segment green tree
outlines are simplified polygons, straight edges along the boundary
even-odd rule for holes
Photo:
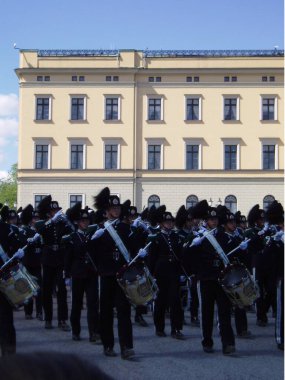
[[[8,174],[7,178],[0,180],[0,203],[4,204],[8,204],[9,208],[14,208],[14,204],[18,203],[17,202],[17,164],[13,164]]]

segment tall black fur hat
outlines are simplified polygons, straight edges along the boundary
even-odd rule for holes
[[[188,215],[188,209],[187,211],[184,205],[183,205],[178,209],[175,220],[175,224],[177,228],[182,229],[184,225],[186,222]]]
[[[193,208],[192,210],[192,214],[193,218],[198,219],[205,219],[207,216],[208,211],[209,207],[207,200],[202,200],[196,204]]]
[[[242,213],[239,211],[237,211],[234,216],[235,216],[236,223],[238,224],[242,223],[246,223],[247,219],[246,220],[246,216],[240,214]]]
[[[107,209],[112,206],[120,206],[120,200],[118,196],[116,195],[112,195],[111,196],[109,187],[105,187],[101,192],[94,197],[94,207],[97,209]]]
[[[148,214],[149,210],[147,206],[146,209],[145,207],[141,213],[141,215],[140,215],[142,220],[147,220],[148,218]]]
[[[156,210],[155,214],[156,220],[159,224],[160,223],[164,220],[164,215],[166,212],[166,206],[164,205],[160,205],[162,206],[159,206]]]
[[[128,217],[130,214],[131,201],[129,199],[127,200],[121,204],[121,211],[120,218],[121,220]]]
[[[4,205],[1,210],[0,215],[3,222],[4,220],[4,222],[8,220],[9,218],[9,207],[6,205]]]
[[[82,206],[81,202],[77,202],[76,204],[67,210],[66,214],[68,218],[71,222],[73,222],[79,219],[80,219],[81,208]]]
[[[29,225],[33,217],[33,213],[34,209],[32,205],[30,204],[29,204],[23,209],[22,209],[20,217],[21,223],[24,225]]]
[[[39,212],[40,218],[46,218],[47,213],[51,210],[51,203],[52,199],[51,195],[47,195],[49,196],[44,197],[39,203],[37,207],[37,209]]]
[[[250,227],[253,227],[258,219],[263,219],[265,216],[264,210],[262,209],[260,209],[259,204],[254,205],[248,214],[248,223]]]
[[[265,217],[267,221],[271,224],[278,224],[284,222],[284,209],[282,205],[282,204],[275,200],[269,205],[265,213]]]

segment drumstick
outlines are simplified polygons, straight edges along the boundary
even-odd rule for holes
[[[237,246],[237,247],[228,253],[227,256],[231,255],[233,253],[239,249],[239,246]],[[244,241],[244,242],[248,242],[252,239],[247,239],[245,240]]]
[[[139,256],[139,255],[140,254],[136,255],[134,259],[129,262],[128,265],[129,266],[134,262],[136,261]],[[152,243],[152,241],[151,241],[142,249],[147,249]]]

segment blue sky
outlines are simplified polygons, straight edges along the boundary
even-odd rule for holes
[[[271,49],[277,46],[284,49],[284,19],[283,0],[240,0],[236,1],[224,0],[146,0],[142,1],[122,0],[99,1],[95,0],[50,0],[43,2],[36,0],[1,0],[0,5],[0,178],[17,160],[17,111],[18,83],[14,70],[18,65],[18,50],[13,48],[14,42],[20,49],[95,49],[99,48],[168,49]]]

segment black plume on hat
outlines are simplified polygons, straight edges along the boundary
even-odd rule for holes
[[[148,215],[148,219],[151,225],[152,226],[156,226],[158,221],[157,214],[157,209],[153,204],[149,209]],[[163,207],[165,207],[164,205]]]
[[[218,205],[216,211],[217,209],[217,214],[219,225],[225,224],[227,221],[228,220],[227,215],[228,214],[230,213],[229,209],[226,206],[222,205]]]
[[[39,203],[37,207],[38,212],[39,210],[40,218],[45,218],[47,213],[50,211],[50,207],[52,199],[51,195],[47,195],[49,196],[44,197]]]
[[[33,217],[33,213],[34,209],[32,205],[30,204],[29,204],[23,209],[22,210],[21,214],[20,219],[23,225],[29,225]]]
[[[19,209],[18,207],[17,214],[18,214],[22,212],[23,208],[21,206]]]
[[[148,218],[148,216],[149,210],[147,206],[146,209],[145,207],[141,213],[141,219],[143,220],[147,220]]]
[[[128,217],[130,212],[131,201],[129,199],[127,200],[123,203],[121,205],[121,210],[120,219],[122,219]]]
[[[265,217],[267,221],[271,224],[278,224],[284,222],[284,209],[282,205],[282,204],[275,200],[269,205],[265,213]]]
[[[188,212],[183,204],[178,210],[176,216],[175,220],[175,224],[177,227],[178,228],[183,228],[183,227],[186,222],[188,216]]]
[[[95,204],[94,202],[94,204],[95,208],[100,209],[106,209],[111,206],[120,206],[120,200],[118,196],[116,195],[111,195],[110,193],[110,189],[107,187],[105,187],[98,195],[94,197]]]
[[[262,209],[260,209],[259,204],[254,205],[248,214],[248,223],[250,227],[253,227],[258,219],[264,218],[264,210]]]
[[[246,222],[246,218],[243,214],[242,216],[240,211],[237,211],[234,216],[235,216],[235,219],[237,224],[244,223]]]
[[[195,205],[192,210],[192,214],[193,218],[198,219],[204,219],[207,217],[207,213],[209,208],[209,204],[208,204],[207,200],[202,200]]]
[[[81,206],[81,202],[77,202],[75,205],[68,209],[66,214],[69,220],[73,222],[79,219],[80,219]]]
[[[0,214],[1,218],[3,221],[7,221],[9,218],[9,207],[5,205],[4,205],[1,210]]]
[[[162,205],[157,208],[155,213],[156,217],[156,221],[160,223],[163,221],[163,216],[166,211],[166,206],[164,205]]]

